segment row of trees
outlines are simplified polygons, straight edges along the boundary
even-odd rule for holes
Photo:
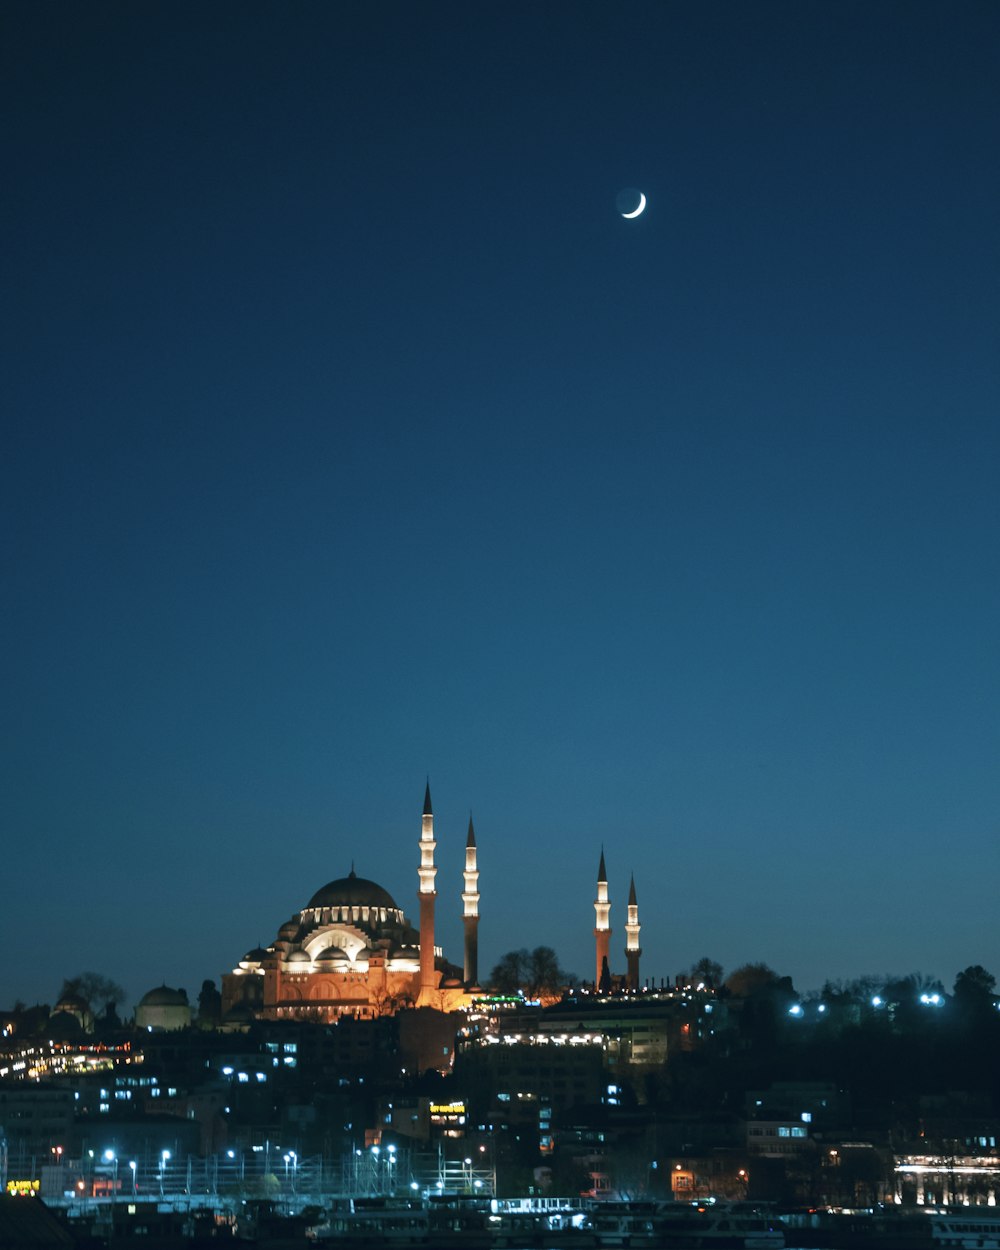
[[[958,973],[950,996],[938,979],[921,974],[865,976],[845,981],[827,981],[819,993],[805,996],[803,1003],[830,1007],[883,1008],[901,1023],[925,1006],[941,1007],[949,1002],[960,1019],[975,1020],[997,1009],[997,978],[980,965],[972,965]],[[511,994],[522,993],[529,999],[553,999],[579,984],[578,978],[562,970],[555,950],[545,945],[529,950],[523,948],[505,953],[489,975],[489,988],[498,993]],[[782,976],[764,962],[747,962],[725,976],[722,965],[707,957],[698,960],[686,974],[689,985],[714,991],[723,999],[750,1000],[762,997],[785,1000],[789,1006],[800,1001],[790,977]]]
[[[949,1018],[972,1025],[997,1012],[997,978],[980,965],[972,965],[958,973],[950,996],[939,980],[916,972],[905,976],[869,975],[847,980],[827,981],[820,991],[800,999],[806,1008],[820,1006],[831,1009],[882,1010],[901,1027],[926,1018],[925,1007],[949,1007]],[[506,952],[492,969],[488,979],[489,989],[500,994],[522,994],[532,1000],[553,1001],[579,984],[578,978],[563,969],[553,948],[543,945],[530,950],[523,948]],[[686,974],[689,984],[716,992],[721,999],[765,1000],[788,1007],[800,1002],[791,980],[761,962],[746,963],[724,976],[722,965],[707,957],[698,960]],[[96,972],[82,972],[64,980],[59,998],[81,998],[95,1015],[115,1016],[115,1006],[125,999],[125,990],[112,979]],[[198,996],[198,1019],[203,1027],[212,1027],[221,1018],[221,999],[213,981],[205,980]],[[15,1003],[14,1013],[26,1011],[23,1003]]]

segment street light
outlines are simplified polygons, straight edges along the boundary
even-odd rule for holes
[[[104,1161],[113,1165],[111,1201],[113,1206],[117,1200],[118,1177],[118,1159],[115,1151],[109,1148],[104,1151],[103,1156]]]
[[[165,1149],[160,1152],[159,1177],[160,1196],[164,1197],[164,1176],[165,1166],[167,1162],[172,1156],[169,1150]]]
[[[132,1174],[132,1183],[133,1197],[135,1197],[137,1193],[137,1163],[135,1160],[131,1160],[128,1165]]]

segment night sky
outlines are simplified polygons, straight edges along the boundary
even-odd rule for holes
[[[603,843],[610,877],[613,971],[622,971],[629,873],[638,887],[643,977],[670,977],[707,955],[727,968],[762,959],[807,992],[830,978],[919,971],[945,981],[973,962],[1000,974],[1000,486],[1000,5],[900,3],[35,4],[7,4],[3,56],[2,683],[1,1003],[53,1001],[65,976],[92,969],[123,983],[130,1002],[161,981],[196,994],[350,867],[382,884],[415,922],[420,811],[429,773],[436,815],[438,941],[461,963],[461,867],[470,808],[479,840],[482,972],[512,947],[552,945],[568,970],[593,977],[595,876]],[[615,212],[622,187],[641,188],[649,207],[634,221]]]

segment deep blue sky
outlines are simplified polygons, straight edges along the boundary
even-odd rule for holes
[[[622,971],[628,873],[636,872],[646,976],[671,976],[706,954],[727,967],[763,959],[808,991],[830,977],[919,970],[951,982],[971,962],[1000,973],[996,904],[1000,864],[1000,6],[865,2],[853,4],[9,4],[4,32],[2,596],[2,1004],[53,999],[64,976],[92,968],[123,982],[132,1000],[163,979],[194,994],[351,866],[387,887],[414,920],[423,778],[429,772],[438,822],[438,938],[460,963],[462,844],[471,807],[480,844],[483,970],[511,947],[551,944],[569,969],[592,976],[595,875],[603,842],[611,881],[614,966]],[[644,189],[650,206],[636,222],[615,215],[614,196],[626,184]]]

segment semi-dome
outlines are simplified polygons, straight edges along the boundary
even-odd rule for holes
[[[330,882],[315,893],[308,903],[308,907],[322,907],[355,906],[380,908],[398,910],[396,903],[385,889],[372,881],[357,876],[352,869],[348,877],[335,880]]]

